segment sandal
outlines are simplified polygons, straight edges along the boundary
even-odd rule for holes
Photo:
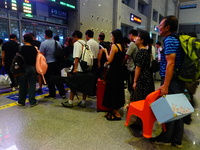
[[[114,114],[112,114],[110,115],[105,118],[110,121],[117,121],[121,120],[121,117],[118,117]]]
[[[107,117],[112,115],[112,112],[108,112],[103,116],[106,117],[107,119]]]

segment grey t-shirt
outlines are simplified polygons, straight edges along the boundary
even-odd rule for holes
[[[127,61],[127,69],[130,71],[134,71],[135,67],[134,62],[136,55],[138,51],[138,47],[136,46],[134,42],[131,42],[127,51],[126,54],[130,56],[128,60]]]
[[[43,53],[46,59],[47,63],[57,62],[56,61],[56,59],[54,55],[55,51],[55,40],[51,39],[47,39],[41,43],[40,48],[39,50]],[[56,41],[59,47],[61,47],[60,43]]]

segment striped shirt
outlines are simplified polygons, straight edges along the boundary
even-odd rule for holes
[[[160,73],[161,77],[165,77],[167,61],[166,60],[166,55],[170,54],[174,54],[174,53],[176,54],[175,61],[175,69],[180,69],[181,65],[182,65],[183,57],[183,51],[181,47],[180,42],[178,39],[178,38],[177,34],[174,33],[166,37],[163,41],[164,45],[163,50],[161,53],[160,71]]]

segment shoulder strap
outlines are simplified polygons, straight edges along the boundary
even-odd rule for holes
[[[79,41],[76,42],[78,42],[83,46],[85,45]]]
[[[115,44],[119,51],[120,51],[120,50],[119,46],[115,43]]]
[[[56,50],[58,46],[57,45],[56,39],[55,41],[54,39],[55,43],[55,48]]]
[[[83,54],[83,58],[84,58],[85,52],[84,50],[84,55],[83,52],[81,54],[80,59],[81,61],[82,55]],[[79,41],[76,42],[79,42],[82,46],[82,51],[83,51],[83,48],[84,44]]]
[[[26,65],[26,62],[22,54],[19,52],[20,53],[16,53],[16,56],[20,57],[24,62],[24,65]]]

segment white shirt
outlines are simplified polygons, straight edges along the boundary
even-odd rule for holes
[[[161,55],[162,47],[160,47],[157,49],[158,55],[158,62],[162,61],[161,60]]]
[[[98,57],[99,49],[99,45],[95,40],[91,38],[91,39],[87,41],[87,43],[90,47],[90,48],[92,51],[94,58],[95,59],[99,58]]]
[[[155,48],[152,44],[152,56],[154,61],[155,59],[155,53],[156,55],[155,51]]]
[[[85,44],[85,41],[83,40],[79,40],[74,43],[73,52],[73,58],[80,58],[83,50],[83,48],[82,44]],[[78,63],[77,70],[78,72],[82,72],[82,70],[80,64],[81,63]]]

